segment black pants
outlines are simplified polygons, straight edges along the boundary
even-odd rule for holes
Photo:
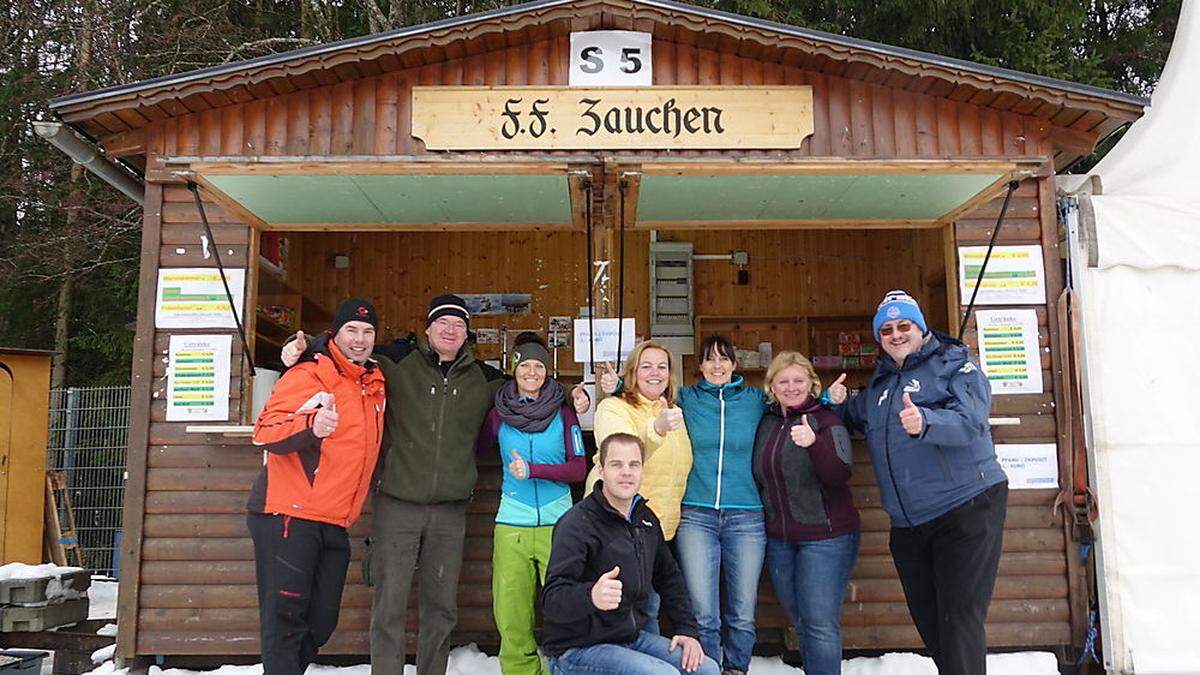
[[[986,489],[960,506],[926,523],[910,528],[891,528],[890,549],[902,584],[910,614],[941,675],[986,675],[986,644],[985,621],[995,584],[1001,552],[1008,491],[1007,482]]]
[[[254,545],[260,620],[261,650],[265,675],[301,675],[315,658],[319,647],[326,643],[336,627],[350,555],[348,535],[344,527],[291,517],[250,513],[246,520]]]

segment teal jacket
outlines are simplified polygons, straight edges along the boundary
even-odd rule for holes
[[[719,509],[762,509],[762,504],[752,470],[752,459],[756,432],[761,419],[768,406],[766,394],[759,388],[745,386],[742,376],[735,375],[730,383],[721,386],[713,385],[702,379],[695,385],[681,388],[677,403],[683,412],[692,447],[693,462],[682,504]]]

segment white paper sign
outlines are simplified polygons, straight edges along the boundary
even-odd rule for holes
[[[592,321],[595,332],[592,352],[589,352],[589,322],[587,318],[574,320],[574,362],[579,363],[587,363],[590,359],[597,363],[612,362],[616,365],[633,350],[636,344],[635,327],[635,319],[627,318],[620,320],[621,332],[621,359],[617,359],[618,339],[618,318],[597,318]]]
[[[1046,303],[1044,261],[1042,248],[1037,245],[995,246],[988,262],[976,301],[976,305],[1013,304],[1042,304]],[[988,246],[969,246],[958,248],[959,257],[958,262],[961,301],[965,304],[970,300],[985,259]]]
[[[166,421],[227,421],[229,416],[229,396],[232,335],[172,335],[169,340],[167,402]]]
[[[171,268],[159,270],[155,315],[155,325],[159,328],[236,328],[220,273],[217,268]],[[245,269],[225,269],[225,275],[240,319],[244,293]]]
[[[610,31],[571,32],[571,56],[569,72],[569,85],[582,87],[589,86],[652,86],[651,34],[642,32]]]
[[[1009,489],[1040,489],[1055,488],[1059,487],[1058,472],[1057,445],[1052,444],[995,444],[997,457],[1009,480]]]
[[[976,315],[981,365],[990,383],[993,394],[1039,394],[1043,392],[1042,370],[1038,342],[1037,316],[1034,310],[1019,309],[1015,310],[977,310]]]

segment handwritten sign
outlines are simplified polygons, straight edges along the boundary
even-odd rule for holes
[[[602,88],[588,89],[565,87],[450,87],[413,87],[412,134],[432,150],[590,149],[707,148],[797,148],[813,132],[812,87],[704,87]]]
[[[611,362],[619,369],[619,361],[617,357],[618,343],[618,325],[620,326],[621,356],[624,357],[631,353],[636,345],[635,319],[597,318],[591,322],[594,328],[594,335],[590,333],[588,318],[574,320],[574,362],[579,363],[587,363],[591,357],[596,363]],[[588,351],[590,338],[592,342],[592,350]]]

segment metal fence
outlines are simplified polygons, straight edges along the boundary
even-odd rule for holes
[[[55,389],[51,391],[47,456],[48,469],[66,473],[79,543],[85,567],[100,573],[116,577],[119,571],[117,554],[120,542],[130,395],[130,386]]]

